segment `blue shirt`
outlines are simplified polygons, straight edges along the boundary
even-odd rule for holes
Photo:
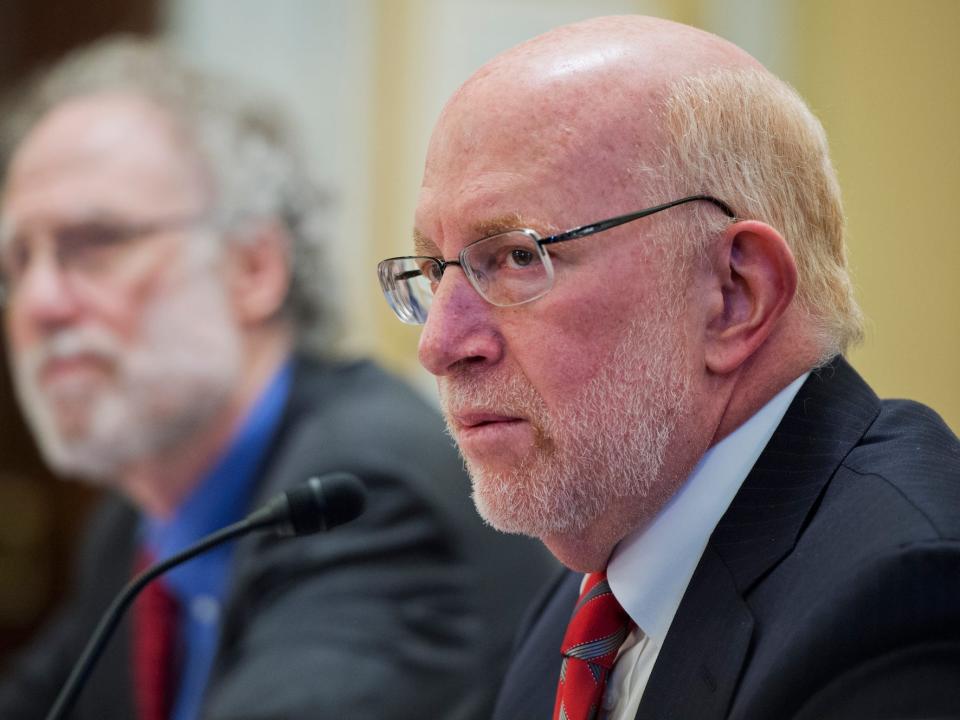
[[[145,518],[143,526],[144,542],[158,562],[185,549],[207,534],[240,520],[250,511],[259,468],[281,419],[292,381],[292,363],[288,361],[279,370],[247,416],[225,453],[168,520]],[[167,573],[162,579],[180,603],[179,646],[181,650],[180,679],[170,720],[194,720],[199,717],[201,701],[213,661],[219,635],[221,605],[223,601],[234,544],[230,542],[197,557]]]

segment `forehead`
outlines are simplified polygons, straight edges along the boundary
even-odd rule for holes
[[[584,101],[597,95],[597,86],[587,93],[581,81],[548,79],[538,86],[507,82],[502,76],[469,83],[446,106],[430,142],[416,218],[416,227],[421,248],[431,243],[448,255],[481,236],[521,224],[543,234],[569,228],[635,209],[647,193],[647,174],[642,170],[653,141],[642,107],[625,116],[621,102],[601,104]]]
[[[202,183],[197,164],[180,138],[172,121],[147,100],[127,95],[105,95],[69,100],[44,115],[24,139],[14,155],[3,191],[2,212],[4,226],[65,221],[100,215],[136,215],[202,195]]]

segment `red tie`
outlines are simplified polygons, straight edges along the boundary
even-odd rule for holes
[[[133,610],[133,665],[135,702],[138,720],[168,720],[172,709],[176,675],[175,662],[176,635],[178,616],[178,604],[175,598],[163,583],[162,578],[153,581],[146,586],[135,602]],[[149,553],[141,551],[138,556],[136,566],[137,574],[151,565]]]
[[[553,720],[594,720],[600,707],[606,682],[620,646],[627,637],[631,620],[610,591],[605,572],[588,575],[562,644],[561,650],[563,658]]]

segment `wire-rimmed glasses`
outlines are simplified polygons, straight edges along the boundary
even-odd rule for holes
[[[454,261],[428,256],[405,256],[386,259],[378,264],[379,281],[386,300],[401,321],[408,324],[422,324],[426,321],[435,291],[447,267],[455,265],[460,267],[477,293],[493,305],[505,307],[527,303],[542,297],[553,287],[554,271],[546,245],[580,238],[607,230],[688,202],[703,201],[713,203],[730,218],[737,217],[729,205],[719,199],[706,195],[693,195],[635,212],[582,226],[544,238],[532,229],[520,228],[484,237],[465,246]]]
[[[136,264],[137,249],[142,241],[157,237],[169,232],[182,230],[208,222],[207,213],[191,213],[160,218],[152,221],[134,223],[100,220],[88,221],[59,228],[50,234],[45,242],[59,270],[81,287],[102,290]],[[16,232],[10,236],[0,233],[0,307],[11,302],[36,256],[40,253],[39,244]]]

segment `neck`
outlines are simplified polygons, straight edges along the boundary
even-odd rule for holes
[[[713,398],[722,399],[722,405],[714,412],[717,418],[716,427],[710,446],[714,445],[722,440],[755,414],[779,392],[798,377],[815,366],[820,355],[820,349],[811,334],[795,329],[791,332],[778,332],[751,358],[727,378],[714,377],[709,392]]]
[[[585,530],[574,533],[558,533],[541,539],[561,563],[576,571],[591,572],[604,569],[617,543],[629,534],[649,523],[682,485],[704,454],[754,415],[782,389],[813,366],[818,356],[812,341],[792,335],[789,343],[777,338],[731,374],[724,376],[705,376],[702,386],[694,391],[694,409],[688,414],[687,422],[678,426],[668,446],[663,471],[643,497],[625,497],[612,499],[605,511]]]
[[[643,495],[612,498],[602,513],[582,531],[571,533],[558,533],[543,537],[542,542],[561,563],[570,569],[581,572],[594,572],[604,570],[614,549],[622,539],[639,528],[645,527],[654,518],[691,472],[696,461],[678,467],[672,471],[664,470],[658,480],[650,485]],[[676,452],[672,447],[667,453]]]
[[[260,348],[245,348],[243,369],[235,390],[222,407],[204,426],[190,436],[188,440],[158,454],[138,461],[125,468],[118,478],[117,486],[135,505],[148,515],[159,518],[169,518],[227,449],[249,413],[288,356],[290,345],[285,343],[272,343]]]

